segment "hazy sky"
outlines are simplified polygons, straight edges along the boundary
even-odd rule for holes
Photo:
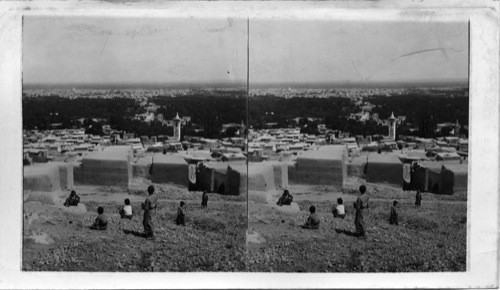
[[[427,79],[440,80],[468,78],[468,23],[384,22],[358,22],[312,21],[254,20],[250,26],[250,74],[251,82],[274,82],[278,81],[291,82],[358,82],[363,81],[384,82],[417,81]]]
[[[247,30],[246,19],[185,19],[95,18],[53,17],[49,18],[33,17],[25,17],[23,29],[23,82],[28,83],[152,83],[164,82],[168,83],[191,82],[231,82],[235,81],[246,82],[247,59],[246,52]]]
[[[25,17],[23,29],[23,80],[25,84],[42,83],[62,84],[75,83],[171,83],[246,82],[246,62],[247,26],[246,19],[203,19],[117,18]],[[463,80],[468,78],[468,23],[383,22],[269,20],[250,19],[250,81],[255,84],[264,83],[386,82],[432,80]]]

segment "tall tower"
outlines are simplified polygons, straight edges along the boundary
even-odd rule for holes
[[[394,141],[395,141],[396,137],[396,119],[394,116],[393,112],[392,111],[391,115],[388,120],[389,122],[388,126],[389,138],[390,139]]]
[[[454,131],[454,135],[455,137],[459,137],[460,136],[459,131],[461,127],[458,121],[458,120],[457,118],[455,125]]]
[[[240,126],[239,133],[239,137],[245,137],[245,126],[243,121],[242,119]]]
[[[180,141],[181,137],[181,119],[177,113],[176,117],[173,119],[174,125],[174,136],[173,136],[176,141]]]

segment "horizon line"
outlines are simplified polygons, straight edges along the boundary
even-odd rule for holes
[[[23,90],[42,89],[132,89],[198,89],[237,88],[246,89],[246,82],[242,81],[236,82],[198,82],[154,83],[150,82],[126,83],[115,82],[105,83],[24,83],[22,86]],[[376,81],[343,81],[321,82],[256,82],[250,85],[250,89],[269,88],[312,88],[323,89],[349,87],[384,87],[405,86],[444,86],[449,85],[464,86],[469,87],[469,79],[446,79],[440,80],[430,79],[423,79],[421,80]]]

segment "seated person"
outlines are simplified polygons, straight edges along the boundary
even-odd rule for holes
[[[185,225],[185,216],[183,211],[184,201],[182,201],[181,200],[180,205],[177,210],[176,224],[179,225]]]
[[[79,201],[80,203],[80,198],[76,193],[74,190],[72,190],[69,197],[66,200],[64,204],[64,206],[68,207],[71,206],[78,206]]]
[[[398,215],[396,209],[398,202],[396,201],[394,201],[392,206],[391,207],[389,222],[391,224],[399,225],[398,224]]]
[[[99,206],[97,212],[98,210],[98,215],[94,223],[90,228],[92,229],[101,230],[106,230],[108,222],[106,217],[104,214],[104,208],[101,206]]]
[[[126,218],[131,219],[133,215],[132,208],[131,204],[130,206],[130,201],[128,198],[124,200],[125,204],[125,206],[119,211],[121,218]]]
[[[310,213],[311,213],[306,222],[302,227],[302,228],[309,229],[318,229],[319,227],[320,220],[319,219],[315,213],[316,209],[314,205],[311,205],[309,209]]]
[[[284,190],[284,192],[280,198],[279,199],[277,203],[277,205],[281,206],[284,205],[289,205],[291,204],[293,200],[293,196],[291,196],[288,190]]]
[[[337,201],[338,205],[332,209],[333,216],[336,218],[345,218],[345,208],[343,204],[343,200],[342,198],[338,198]]]

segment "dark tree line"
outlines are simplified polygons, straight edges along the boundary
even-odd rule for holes
[[[156,120],[148,123],[132,118],[137,114],[145,113],[138,101],[131,98],[65,98],[57,96],[37,97],[28,97],[24,96],[22,101],[23,107],[23,129],[38,129],[43,130],[50,129],[50,125],[54,123],[61,123],[61,128],[78,128],[82,126],[78,119],[85,118],[83,126],[90,133],[102,134],[102,125],[109,124],[113,129],[136,133],[137,136],[173,135],[173,128],[165,125]],[[212,92],[196,91],[190,95],[177,97],[165,96],[155,96],[150,101],[160,106],[156,114],[163,114],[165,120],[173,119],[177,113],[182,117],[191,116],[191,122],[185,125],[182,131],[182,135],[199,135],[211,138],[227,137],[232,131],[221,134],[222,124],[227,123],[237,123],[246,122],[246,92],[225,90]],[[92,122],[91,118],[103,119],[103,122]],[[202,133],[196,133],[195,129],[203,129]]]
[[[305,118],[309,117],[314,118],[319,118],[333,125],[339,122],[339,128],[352,112],[356,112],[356,106],[349,98],[338,98],[334,97],[328,98],[314,98],[304,97],[284,98],[271,95],[251,97],[249,101],[249,122],[255,128],[263,128],[267,122],[277,122],[279,127],[286,127],[293,124],[292,118],[301,117]]]
[[[141,107],[138,100],[124,97],[104,98],[65,98],[54,95],[46,97],[23,97],[23,129],[49,129],[51,123],[61,123],[62,128],[81,127],[80,118],[90,119],[95,118],[105,120],[101,122],[86,120],[84,126],[89,133],[102,135],[102,125],[109,124],[114,129],[134,132],[138,136],[173,135],[173,129],[156,120],[148,123],[132,118],[137,114],[144,113],[145,109]],[[379,124],[372,120],[362,121],[350,118],[351,114],[361,110],[352,99],[344,97],[314,98],[310,97],[301,97],[285,98],[272,95],[253,96],[248,99],[249,107],[248,117],[250,126],[256,129],[266,128],[266,123],[277,123],[277,127],[293,127],[300,126],[303,132],[317,134],[317,125],[321,123],[330,129],[339,130],[357,135],[387,134],[387,127]],[[432,137],[449,133],[449,128],[435,134],[436,123],[459,121],[462,126],[461,133],[467,133],[463,126],[468,124],[469,98],[465,95],[467,89],[458,89],[454,91],[419,93],[419,92],[396,96],[371,96],[363,99],[375,105],[371,113],[378,113],[380,119],[387,119],[393,111],[396,116],[406,115],[406,121],[398,125],[398,134]],[[182,117],[191,116],[191,121],[183,126],[182,135],[197,135],[210,138],[228,137],[236,134],[236,130],[231,130],[221,133],[222,125],[226,123],[246,123],[246,92],[234,90],[208,91],[192,91],[189,95],[173,97],[169,96],[155,96],[149,101],[159,106],[155,114],[163,114],[165,120],[174,118],[177,113]],[[420,129],[412,133],[409,129],[415,127]],[[297,125],[295,118],[299,118]]]
[[[410,135],[409,127],[418,127],[419,131],[415,134],[421,137],[434,137],[448,134],[451,129],[449,128],[444,129],[440,132],[435,133],[438,123],[450,122],[455,123],[457,119],[462,128],[460,132],[464,134],[468,133],[464,126],[468,126],[469,112],[469,97],[461,95],[462,90],[449,93],[455,96],[445,95],[435,95],[431,94],[427,95],[412,94],[388,97],[382,96],[373,96],[365,99],[376,106],[371,112],[378,113],[381,119],[387,119],[393,111],[396,117],[401,116],[406,116],[406,120],[399,126],[398,133],[404,135]]]
[[[129,98],[75,98],[73,99],[60,97],[55,96],[33,97],[27,97],[23,96],[22,102],[23,118],[23,128],[28,129],[32,129],[37,128],[42,130],[49,129],[51,123],[62,123],[62,128],[69,128],[82,125],[76,121],[81,118],[95,118],[108,120],[110,125],[118,125],[124,118],[130,118],[140,111],[140,106],[136,100]]]
[[[194,132],[195,129],[203,129],[202,137],[215,138],[226,137],[225,134],[221,134],[222,125],[226,123],[234,123],[241,124],[241,122],[246,122],[246,96],[245,92],[239,91],[221,91],[219,92],[200,92],[185,96],[174,97],[158,96],[153,98],[151,101],[160,106],[156,113],[162,113],[165,119],[173,119],[178,112],[180,117],[187,116],[191,116],[191,123],[183,127],[183,131],[185,135],[201,135]]]
[[[279,127],[300,126],[303,133],[318,134],[317,124],[325,124],[327,128],[347,132],[349,132],[354,135],[361,135],[382,134],[387,132],[386,126],[381,126],[372,121],[363,122],[355,119],[350,119],[351,113],[355,113],[360,110],[352,99],[341,97],[319,98],[301,97],[285,98],[269,95],[253,97],[250,100],[250,124],[257,128],[264,128],[266,123],[273,122],[277,122]],[[293,119],[300,116],[298,124]],[[307,120],[311,118],[314,120]]]

